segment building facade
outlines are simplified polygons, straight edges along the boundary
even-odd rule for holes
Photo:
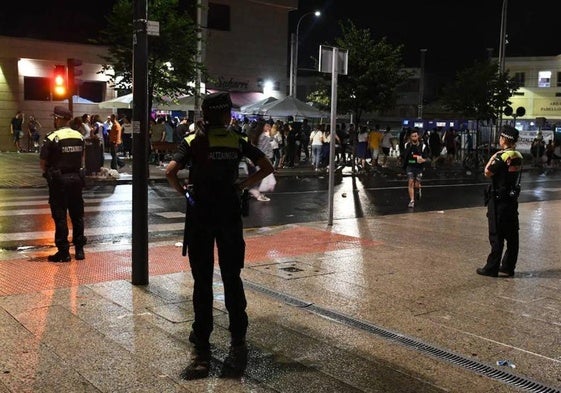
[[[505,57],[505,69],[521,86],[511,99],[513,114],[509,116],[504,115],[503,119],[515,123],[520,130],[545,129],[554,130],[561,127],[561,55],[547,57]],[[517,117],[517,111],[524,114]]]
[[[266,82],[270,82],[271,89],[265,95],[283,98],[288,90],[288,20],[289,12],[297,9],[298,0],[202,0],[201,25],[203,29],[201,59],[208,71],[209,80],[203,81],[207,90],[231,91],[236,106],[252,103],[263,97]],[[79,95],[89,99],[93,103],[78,103],[73,100],[73,111],[76,117],[86,113],[105,115],[111,114],[111,109],[100,109],[97,103],[115,97],[115,92],[107,86],[107,77],[99,73],[102,63],[101,56],[107,52],[107,48],[99,46],[0,36],[0,151],[16,151],[10,132],[10,123],[17,111],[23,111],[26,122],[29,115],[33,115],[43,125],[42,136],[53,128],[52,115],[53,106],[60,104],[68,105],[68,101],[56,101],[51,97],[48,84],[56,65],[66,65],[69,59],[79,59],[83,63],[79,66],[81,83],[78,89]]]

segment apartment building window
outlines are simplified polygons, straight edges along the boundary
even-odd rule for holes
[[[561,87],[561,72],[557,72],[557,81],[556,83],[557,87]]]
[[[514,79],[517,84],[521,87],[524,87],[525,85],[525,73],[523,72],[516,72],[514,76]]]
[[[551,71],[539,71],[538,76],[538,87],[542,87],[549,88],[551,83]]]
[[[209,3],[208,7],[207,24],[207,28],[212,29],[226,31],[230,31],[230,8],[228,5],[213,3]]]
[[[51,100],[50,93],[51,84],[50,78],[44,77],[24,77],[24,100],[49,101]]]
[[[24,77],[24,100],[47,101],[51,101],[51,79],[48,77]],[[78,86],[77,87],[78,91],[77,95],[93,102],[100,102],[104,100],[107,87],[107,83],[100,81],[85,81]]]
[[[107,89],[107,83],[99,81],[83,81],[77,88],[77,94],[81,97],[89,100],[93,102],[100,102],[105,100],[105,93]]]

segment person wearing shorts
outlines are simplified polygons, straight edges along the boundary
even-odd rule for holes
[[[405,145],[403,166],[408,177],[408,192],[410,200],[408,207],[412,209],[415,205],[415,191],[417,191],[418,200],[421,198],[421,181],[425,163],[430,161],[428,150],[425,145],[420,139],[418,130],[416,128],[410,131],[409,140]]]

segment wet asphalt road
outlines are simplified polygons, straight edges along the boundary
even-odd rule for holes
[[[333,220],[426,211],[439,211],[483,205],[483,191],[488,183],[487,178],[457,175],[450,177],[424,179],[422,197],[413,210],[408,208],[408,196],[405,178],[386,178],[380,175],[336,176],[333,199]],[[265,227],[288,224],[329,220],[329,181],[327,173],[314,176],[278,177],[275,191],[267,194],[272,200],[266,202],[250,200],[250,215],[244,219],[244,227],[249,228]],[[23,247],[43,247],[52,245],[52,222],[46,196],[46,188],[4,190],[0,222],[3,234],[0,240],[0,249],[14,250]],[[86,203],[85,227],[92,232],[89,244],[131,242],[132,186],[128,184],[113,185],[98,184],[86,189],[84,195]],[[157,182],[150,186],[148,192],[149,206],[148,210],[149,240],[172,240],[181,238],[185,207],[185,199],[173,191],[166,182]],[[520,202],[557,199],[561,198],[561,175],[557,173],[546,175],[528,172],[523,175]]]

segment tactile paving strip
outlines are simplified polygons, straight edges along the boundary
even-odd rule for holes
[[[86,259],[82,261],[73,260],[68,263],[53,263],[47,261],[47,254],[26,259],[0,261],[0,296],[83,285],[114,280],[130,280],[132,268],[132,250],[91,251],[86,247]],[[377,245],[382,243],[380,242],[343,235],[313,228],[296,226],[278,231],[246,237],[246,264],[271,261],[275,261],[279,258],[294,257],[306,254]],[[181,248],[171,245],[149,247],[149,260],[148,267],[150,276],[174,273],[189,270],[188,259],[181,255]]]

